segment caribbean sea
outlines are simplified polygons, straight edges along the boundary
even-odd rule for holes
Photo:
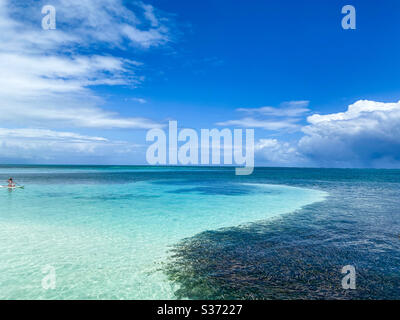
[[[11,190],[0,188],[0,299],[329,299],[400,298],[400,293],[400,170],[267,168],[256,168],[251,176],[236,176],[233,168],[187,167],[103,166],[0,166],[0,179],[5,181],[10,177],[26,188]],[[353,265],[357,273],[357,289],[343,290],[341,268],[346,265]],[[45,285],[49,270],[53,270],[54,287],[48,289]]]

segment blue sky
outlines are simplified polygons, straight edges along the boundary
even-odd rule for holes
[[[255,128],[257,165],[347,167],[400,167],[400,38],[400,4],[397,0],[329,1],[306,0],[258,1],[152,1],[92,0],[16,1],[0,0],[0,25],[1,31],[0,68],[2,78],[0,85],[0,161],[4,163],[129,164],[145,164],[146,132],[152,128],[165,125],[169,119],[177,120],[181,128]],[[57,11],[57,30],[41,29],[42,6],[52,4]],[[341,8],[349,3],[356,8],[357,30],[343,30]]]

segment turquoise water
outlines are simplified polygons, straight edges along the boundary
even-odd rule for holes
[[[290,186],[283,181],[267,181],[267,176],[255,173],[254,177],[246,178],[235,176],[234,169],[196,168],[112,167],[27,166],[23,167],[1,166],[0,179],[5,180],[12,175],[17,182],[25,185],[25,189],[11,191],[4,189],[0,191],[0,299],[174,299],[181,284],[168,279],[163,269],[171,254],[169,250],[181,241],[205,231],[239,226],[258,221],[269,221],[292,214],[303,207],[326,199],[328,192],[312,186]],[[56,288],[48,290],[42,289],[43,270],[44,266],[53,266],[56,272]]]

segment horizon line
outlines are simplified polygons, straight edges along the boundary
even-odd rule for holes
[[[0,164],[0,167],[39,167],[39,166],[43,167],[47,166],[48,167],[141,167],[164,168],[227,168],[235,169],[241,166],[227,165],[163,165],[159,165],[137,164]],[[286,166],[259,166],[255,165],[254,169],[258,168],[283,169],[330,169],[353,170],[400,170],[400,168],[389,168],[381,167],[383,168],[365,167],[318,167]]]

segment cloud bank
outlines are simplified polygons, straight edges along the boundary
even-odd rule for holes
[[[363,100],[359,100],[353,104],[344,112],[323,115],[315,114],[307,118],[308,124],[301,129],[304,135],[298,142],[290,143],[273,140],[260,140],[258,144],[258,151],[260,158],[272,163],[312,166],[335,167],[361,167],[384,168],[400,168],[400,102],[388,103]]]
[[[0,49],[0,121],[5,121],[9,124],[28,125],[34,124],[46,127],[65,126],[111,128],[128,128],[151,129],[159,125],[148,119],[136,118],[120,118],[116,112],[105,111],[99,107],[106,103],[89,88],[93,86],[104,85],[108,86],[123,85],[134,86],[142,81],[142,76],[137,75],[136,69],[142,63],[113,55],[103,55],[86,53],[81,47],[95,44],[104,49],[129,44],[145,48],[156,46],[168,41],[167,30],[158,19],[152,6],[138,3],[136,10],[143,15],[143,21],[132,11],[127,9],[120,0],[103,0],[99,1],[85,0],[53,1],[51,5],[56,6],[58,30],[42,30],[39,23],[41,18],[41,1],[27,5],[20,1],[13,2],[3,0],[0,4],[0,23],[3,31],[0,35],[0,40],[3,44]],[[129,32],[121,32],[129,27]]]
[[[86,157],[107,157],[111,154],[115,155],[119,153],[133,153],[138,146],[131,143],[120,141],[111,141],[103,137],[91,136],[83,135],[72,132],[65,132],[46,129],[12,129],[0,128],[0,159],[4,161],[8,159],[18,159],[19,162],[36,163],[46,162],[53,163],[64,163],[65,159],[78,156],[82,159]],[[62,158],[59,157],[62,153]]]
[[[0,0],[0,43],[0,128],[1,156],[13,154],[13,147],[19,150],[17,154],[23,155],[20,151],[25,150],[29,157],[30,150],[46,145],[54,151],[67,152],[68,150],[91,153],[100,146],[111,146],[112,142],[100,141],[74,133],[57,132],[57,128],[69,128],[73,130],[84,128],[110,129],[115,128],[142,129],[150,129],[162,126],[153,120],[140,117],[123,117],[116,111],[106,107],[107,101],[94,90],[94,86],[127,86],[133,89],[145,79],[140,73],[141,62],[126,58],[125,50],[149,50],[172,41],[169,26],[169,19],[152,6],[138,1],[128,8],[122,0],[55,0],[50,3],[56,8],[57,26],[56,30],[43,30],[41,24],[43,16],[41,12],[42,6],[50,4],[44,1],[14,1]],[[48,139],[51,132],[52,139]]]

